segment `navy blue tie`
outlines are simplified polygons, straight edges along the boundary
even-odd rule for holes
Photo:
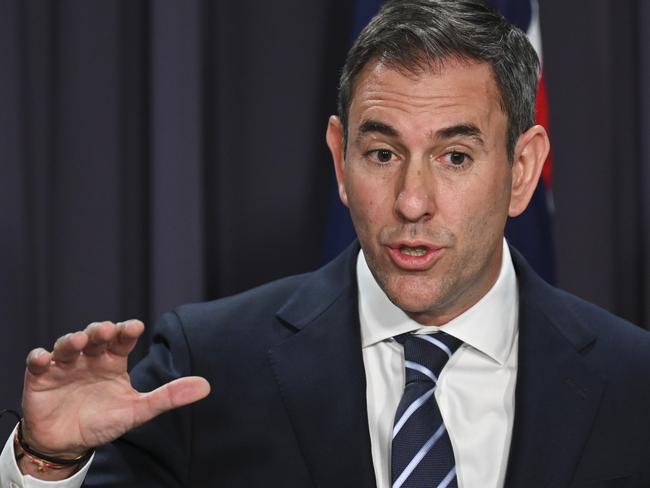
[[[450,440],[434,395],[438,376],[449,359],[463,342],[443,332],[430,335],[406,334],[395,338],[404,345],[406,386],[402,397],[397,409],[393,431],[392,452],[392,488],[404,488],[457,487],[457,483],[454,456]]]

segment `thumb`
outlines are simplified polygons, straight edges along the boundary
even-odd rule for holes
[[[136,405],[136,414],[135,416],[137,424],[142,424],[162,413],[197,401],[205,397],[209,394],[211,389],[210,385],[206,379],[198,376],[189,376],[174,380],[148,393],[142,394]]]

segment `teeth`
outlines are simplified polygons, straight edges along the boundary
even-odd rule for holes
[[[401,247],[400,250],[401,253],[404,254],[411,256],[422,256],[426,254],[427,252],[427,248],[423,246],[418,246],[420,247]]]

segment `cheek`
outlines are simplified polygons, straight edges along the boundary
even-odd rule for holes
[[[454,224],[450,224],[457,230],[459,238],[465,237],[467,247],[475,249],[484,245],[487,241],[491,241],[501,237],[507,216],[510,190],[509,184],[505,175],[498,175],[499,178],[479,179],[469,182],[461,188],[456,186],[453,195],[449,195],[446,201],[451,203],[447,209],[447,215]]]
[[[392,215],[393,201],[390,182],[387,178],[378,178],[351,171],[346,180],[346,185],[349,207],[357,232],[361,232],[362,229],[368,229],[385,225]]]

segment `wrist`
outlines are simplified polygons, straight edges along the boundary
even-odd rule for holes
[[[74,464],[88,453],[92,454],[93,449],[82,449],[54,450],[43,445],[34,438],[30,427],[30,423],[21,417],[17,426],[15,439],[22,450],[35,456],[55,464],[59,464],[63,465]]]
[[[70,453],[48,453],[42,452],[36,449],[25,440],[23,430],[23,422],[21,418],[14,437],[14,449],[17,463],[20,469],[23,474],[29,474],[40,479],[47,480],[60,480],[69,477],[86,464],[94,452],[93,450],[86,451],[76,456]]]

